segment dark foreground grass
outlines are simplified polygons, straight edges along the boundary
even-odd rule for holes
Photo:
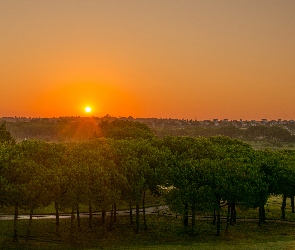
[[[0,221],[0,249],[38,249],[51,250],[61,249],[65,250],[72,249],[206,249],[295,249],[295,224],[287,222],[269,222],[259,227],[256,221],[238,221],[234,226],[230,226],[228,234],[225,231],[225,223],[223,220],[222,229],[222,234],[219,238],[215,234],[215,228],[210,221],[198,221],[195,235],[190,234],[190,229],[184,229],[179,218],[151,215],[147,217],[148,225],[148,231],[144,231],[142,227],[139,233],[135,232],[134,225],[128,225],[128,216],[123,216],[118,218],[118,222],[112,228],[110,225],[102,226],[101,221],[97,218],[92,229],[88,229],[88,222],[86,218],[82,220],[82,228],[80,232],[75,225],[74,230],[70,230],[70,219],[62,219],[60,227],[60,238],[55,235],[55,220],[34,220],[31,229],[30,235],[28,238],[28,221],[19,221],[19,232],[20,236],[18,242],[12,242],[13,221]]]

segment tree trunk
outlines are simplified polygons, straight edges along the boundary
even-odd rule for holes
[[[14,228],[13,241],[16,242],[18,241],[18,235],[17,228],[18,212],[18,202],[16,202],[15,205],[14,221]]]
[[[291,199],[291,201],[292,213],[295,213],[294,204],[294,196],[292,196]]]
[[[33,209],[32,207],[30,210],[30,215],[29,222],[32,223]]]
[[[80,217],[79,204],[78,203],[76,204],[77,210],[77,218],[78,226],[78,230],[81,231],[81,222]]]
[[[92,206],[90,201],[89,203],[89,228],[92,228],[92,220],[93,216],[92,211]]]
[[[146,215],[145,210],[145,192],[144,190],[143,198],[143,202],[142,207],[143,205],[143,212],[144,226],[144,230],[147,231]]]
[[[227,219],[226,224],[226,232],[228,232],[228,228],[229,222],[230,218],[229,220],[231,209],[231,203],[228,203]]]
[[[189,223],[188,220],[188,203],[186,203],[184,209],[184,217],[183,222],[184,226],[186,226],[187,227]]]
[[[55,206],[56,216],[56,235],[59,237],[60,236],[59,231],[59,224],[60,226],[59,217],[59,207],[57,202],[55,202]]]
[[[132,208],[131,201],[129,205],[130,217],[130,225],[134,224],[133,223],[133,217],[132,212]]]
[[[111,211],[111,225],[113,222],[113,206],[112,204]]]
[[[72,205],[71,212],[71,227],[73,227],[75,215],[74,214],[74,208]]]
[[[114,223],[118,222],[117,221],[117,214],[116,203],[114,203]]]
[[[140,232],[139,231],[139,204],[136,204],[136,233]]]
[[[27,231],[27,237],[29,237],[31,232],[32,219],[33,213],[33,208],[30,208],[30,212],[29,223]]]
[[[217,229],[217,236],[220,236],[221,226],[220,210],[220,206],[218,203],[218,207],[216,213],[217,211],[216,217],[217,215],[217,225],[216,223]]]
[[[102,210],[102,224],[105,225],[106,221],[106,210]]]
[[[236,206],[235,202],[232,202],[231,205],[231,209],[230,224],[233,225],[231,224],[236,223]]]
[[[262,217],[264,224],[266,221],[266,219],[265,208],[266,207],[262,206]]]
[[[216,202],[216,213],[215,211],[216,215],[216,235],[219,236],[220,236],[221,223],[220,218],[220,209],[221,211],[220,202],[220,198],[217,197]]]
[[[196,209],[195,205],[193,205],[191,206],[192,216],[192,221],[191,234],[194,234],[196,223]]]
[[[75,216],[74,211],[74,207],[72,204],[71,217],[71,233],[73,231],[74,221]]]
[[[213,221],[213,225],[216,225],[216,209],[214,208]]]
[[[281,208],[282,214],[282,218],[281,216],[282,220],[285,220],[285,214],[286,202],[287,196],[285,195],[283,195],[282,207]]]
[[[109,229],[112,230],[113,229],[114,217],[114,205],[113,204],[111,205],[111,209],[110,214],[111,212],[110,216],[110,220]]]
[[[264,205],[260,205],[259,208],[259,225],[262,225],[260,224],[265,223],[266,218],[265,214],[265,210]]]

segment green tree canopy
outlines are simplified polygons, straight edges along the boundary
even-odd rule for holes
[[[8,142],[13,143],[15,143],[15,141],[11,135],[11,133],[7,130],[6,125],[6,123],[5,122],[1,124],[0,127],[0,143]]]
[[[147,125],[139,122],[137,122],[126,120],[118,120],[118,119],[111,122],[107,121],[102,121],[99,125],[100,130],[100,134],[99,136],[108,138],[119,139],[124,139],[129,138],[133,139],[140,138],[149,139],[154,137],[153,133]]]

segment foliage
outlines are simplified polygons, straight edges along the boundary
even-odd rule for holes
[[[201,137],[175,137],[169,136],[162,139],[153,138],[145,139],[140,137],[135,139],[128,137],[124,139],[99,138],[81,142],[61,143],[51,143],[27,140],[16,144],[10,143],[0,143],[0,188],[1,194],[0,201],[2,206],[13,206],[31,210],[54,203],[58,221],[58,211],[62,208],[69,209],[77,212],[78,218],[79,205],[89,206],[89,210],[93,209],[106,211],[120,201],[137,207],[137,231],[140,227],[139,222],[139,206],[145,207],[145,198],[147,193],[160,196],[164,194],[171,209],[187,218],[189,212],[192,216],[192,232],[196,228],[195,215],[199,212],[215,213],[220,219],[222,207],[226,206],[231,207],[236,205],[245,208],[263,208],[269,195],[281,195],[286,198],[295,196],[295,152],[290,150],[270,151],[254,151],[250,145],[239,140],[221,136],[207,138]],[[217,225],[217,234],[220,234],[220,220]],[[147,229],[147,224],[144,218],[144,228]]]
[[[0,143],[5,143],[3,142],[11,143],[15,143],[15,141],[12,136],[10,132],[8,131],[6,127],[6,123],[5,122],[0,125]]]
[[[260,126],[252,126],[254,127],[249,127],[245,132],[245,136],[244,134],[245,139],[250,140],[257,140],[272,141],[287,142],[294,141],[294,136],[287,130],[277,126],[270,127]]]
[[[115,120],[111,122],[107,121],[102,121],[99,125],[100,132],[102,137],[118,139],[122,139],[129,138],[134,139],[139,138],[150,139],[154,137],[153,133],[152,132],[148,126],[144,124],[139,122],[135,122],[127,120]]]

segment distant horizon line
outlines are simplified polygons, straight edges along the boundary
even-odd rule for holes
[[[176,118],[168,117],[170,118],[156,117],[143,117],[123,116],[117,116],[119,117],[108,115],[107,113],[107,115],[99,117],[100,116],[69,116],[49,117],[36,117],[16,116],[6,116],[0,117],[1,120],[10,119],[51,119],[72,118],[106,118],[127,119],[153,119],[174,120],[178,120],[207,121],[294,121],[294,119],[283,119],[279,118],[275,119],[261,118],[260,120],[254,119],[245,119],[241,118],[237,119],[230,119],[226,118],[220,119],[216,118],[204,119],[203,120],[199,119],[180,118]]]

